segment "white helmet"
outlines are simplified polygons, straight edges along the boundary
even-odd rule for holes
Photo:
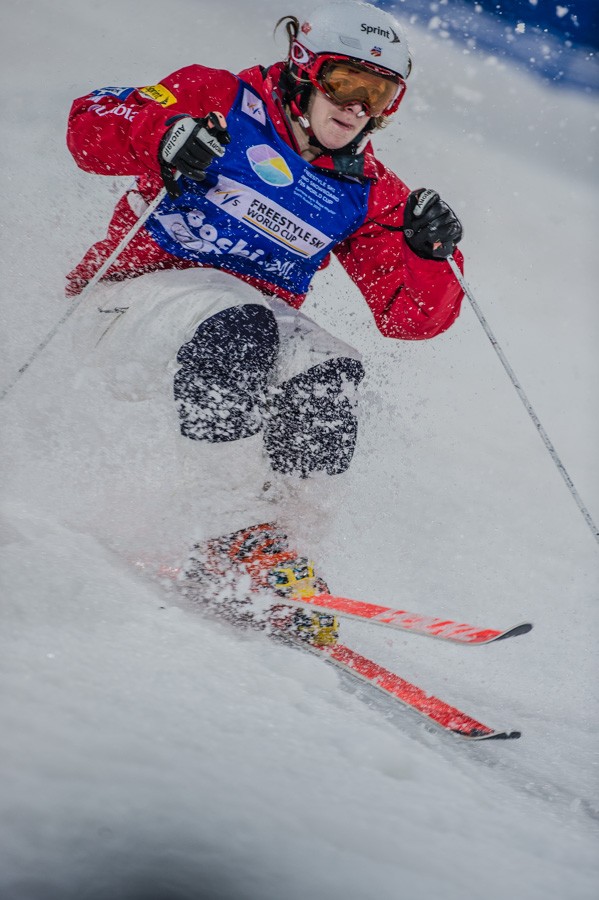
[[[391,14],[368,3],[357,0],[339,0],[321,6],[301,24],[296,42],[309,53],[316,55],[336,55],[345,56],[380,69],[385,69],[405,81],[411,71],[411,62],[406,35],[401,25]],[[293,59],[295,63],[301,65],[300,59]]]
[[[290,42],[288,63],[284,83],[285,100],[294,116],[302,116],[307,108],[312,89],[318,89],[339,105],[359,100],[373,123],[379,116],[388,116],[396,111],[405,92],[407,78],[412,67],[407,40],[402,27],[392,15],[368,3],[357,0],[335,0],[320,7],[302,23],[293,16],[284,17],[278,24],[285,22]]]

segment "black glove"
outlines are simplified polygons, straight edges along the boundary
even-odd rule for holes
[[[428,259],[445,259],[453,253],[463,234],[461,222],[451,208],[440,198],[438,193],[430,189],[418,189],[408,195],[404,216],[403,232],[408,245],[418,256]]]
[[[170,195],[174,197],[180,196],[181,191],[177,184],[172,170],[174,169],[197,181],[202,181],[205,177],[205,170],[216,157],[222,157],[225,151],[225,147],[230,141],[226,120],[221,113],[213,112],[203,118],[181,117],[167,121],[167,125],[173,123],[162,139],[159,152],[159,158],[163,180]]]

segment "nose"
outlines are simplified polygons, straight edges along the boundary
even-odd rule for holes
[[[360,101],[353,101],[343,106],[343,110],[354,113],[358,118],[360,118],[366,115],[363,105]]]

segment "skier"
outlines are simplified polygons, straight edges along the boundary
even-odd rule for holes
[[[160,334],[160,351],[167,353],[180,433],[186,441],[220,444],[260,435],[273,472],[304,478],[314,473],[341,474],[350,465],[357,438],[356,390],[365,373],[359,353],[299,312],[313,277],[334,254],[363,295],[383,336],[404,340],[430,339],[446,330],[457,318],[463,294],[445,259],[452,253],[461,265],[458,243],[463,231],[457,216],[434,190],[411,190],[375,157],[369,136],[394,117],[404,96],[412,63],[404,30],[392,15],[367,3],[343,0],[318,7],[303,23],[293,16],[281,18],[289,38],[288,59],[265,68],[256,66],[235,74],[198,65],[188,66],[147,87],[104,87],[74,101],[69,119],[67,143],[77,164],[88,173],[135,176],[135,183],[118,202],[105,239],[95,244],[69,275],[67,294],[77,296],[164,185],[169,192],[103,277],[108,283],[142,276],[161,280],[187,272],[168,311],[174,327]],[[144,308],[145,321],[162,315],[158,290]],[[130,327],[130,347],[142,338]]]
[[[191,289],[198,314],[193,333],[175,350],[179,367],[173,383],[182,432],[188,439],[215,442],[236,440],[263,431],[265,447],[275,470],[306,475],[318,469],[334,475],[346,469],[354,451],[357,423],[350,389],[365,375],[358,353],[332,338],[301,314],[289,314],[302,304],[314,274],[333,252],[364,295],[382,335],[407,340],[430,338],[449,328],[458,313],[462,293],[444,259],[454,251],[462,233],[456,214],[432,191],[410,191],[374,157],[368,136],[398,110],[412,63],[401,25],[389,14],[370,5],[350,1],[323,5],[304,24],[289,16],[290,51],[286,63],[248,69],[238,76],[197,65],[187,67],[146,88],[102,88],[74,102],[69,121],[68,145],[78,165],[87,171],[109,175],[135,175],[137,182],[118,203],[105,240],[93,246],[68,278],[68,294],[77,295],[166,180],[172,191],[104,277],[110,281],[165,269],[212,267],[221,271],[222,308],[207,307],[207,293],[213,301],[215,281],[198,276]],[[302,371],[293,371],[292,357],[299,341],[303,346]],[[173,183],[172,172],[183,174]]]

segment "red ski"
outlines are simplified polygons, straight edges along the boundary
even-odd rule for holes
[[[445,731],[470,740],[505,739],[515,739],[521,736],[520,731],[497,731],[438,698],[427,694],[424,690],[342,644],[319,647],[308,645],[307,649],[325,655],[327,661],[374,687],[418,713],[427,720]]]
[[[342,617],[356,618],[380,625],[448,641],[465,644],[484,644],[524,634],[530,631],[533,627],[531,623],[523,623],[503,631],[478,627],[441,618],[436,618],[383,606],[368,602],[335,596],[328,593],[319,593],[296,598],[284,596],[284,602],[299,606],[308,606],[320,612],[333,612]]]

